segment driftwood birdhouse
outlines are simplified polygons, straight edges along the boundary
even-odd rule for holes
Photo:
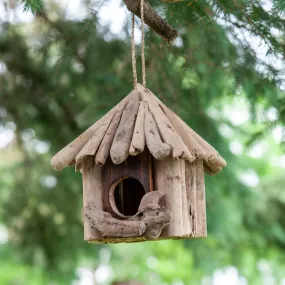
[[[52,166],[57,170],[61,170],[67,166],[75,165],[76,171],[81,171],[83,178],[84,233],[85,241],[98,243],[143,241],[150,239],[187,238],[203,237],[207,236],[204,172],[213,175],[221,171],[226,163],[219,153],[166,106],[149,90],[138,84],[137,89],[133,91],[98,121],[52,158]]]

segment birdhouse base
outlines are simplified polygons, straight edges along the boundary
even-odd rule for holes
[[[194,236],[171,236],[169,237],[159,237],[155,239],[148,239],[145,237],[124,238],[106,238],[98,240],[87,240],[88,243],[93,244],[106,244],[113,243],[111,244],[120,243],[133,243],[138,242],[155,241],[168,240],[173,239],[171,240],[188,239],[205,238],[208,236],[200,236],[202,237]]]

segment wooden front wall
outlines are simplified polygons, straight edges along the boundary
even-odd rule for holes
[[[166,194],[166,206],[172,213],[172,218],[170,224],[162,231],[161,236],[157,239],[176,238],[207,237],[206,207],[205,198],[205,191],[203,161],[199,160],[191,164],[182,160],[177,160],[170,158],[161,161],[153,160],[153,175],[149,175],[152,171],[152,165],[149,154],[144,153],[141,158],[137,160],[139,156],[133,157],[129,157],[126,162],[120,165],[113,165],[110,161],[102,168],[97,166],[94,162],[94,157],[88,157],[83,160],[83,205],[86,206],[90,203],[95,204],[97,209],[113,213],[109,203],[109,189],[112,184],[117,179],[123,176],[133,177],[139,180],[145,188],[146,192],[154,190],[160,191]],[[131,242],[146,239],[143,237],[124,239],[104,239],[97,230],[91,228],[87,222],[84,222],[84,240],[100,243],[113,242]]]

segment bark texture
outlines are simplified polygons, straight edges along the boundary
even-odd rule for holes
[[[158,15],[158,14],[147,1],[144,1],[144,20],[146,24],[158,34],[164,38],[167,42],[171,42],[176,39],[178,35],[178,31],[173,28],[162,18]],[[141,18],[140,13],[140,0],[124,0],[125,3],[129,11],[130,11],[140,18]]]

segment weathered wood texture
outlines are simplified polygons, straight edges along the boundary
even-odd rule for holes
[[[144,133],[145,115],[147,108],[148,110],[148,105],[146,101],[141,101],[139,105],[138,114],[137,114],[135,126],[131,143],[130,147],[129,152],[130,155],[134,156],[140,153],[142,153],[145,147],[145,131]]]
[[[103,209],[103,203],[102,196],[103,192],[102,179],[102,170],[100,167],[96,166],[94,162],[94,158],[90,156],[91,157],[85,157],[83,161],[83,206],[84,207],[88,206],[91,202],[97,210],[100,211]],[[84,239],[88,241],[94,239],[98,240],[102,239],[101,233],[97,230],[91,227],[91,225],[85,221],[84,224]]]
[[[186,162],[185,166],[186,188],[188,205],[188,210],[190,217],[190,223],[193,237],[207,237],[206,207],[206,203],[205,190],[204,177],[203,160],[199,159],[191,164]]]
[[[110,150],[110,156],[114,164],[119,164],[125,161],[129,155],[129,150],[134,129],[137,114],[139,106],[139,98],[138,94],[135,89],[131,94],[127,105],[124,110],[117,130]]]
[[[125,162],[119,165],[114,165],[109,157],[106,163],[102,168],[103,180],[103,197],[104,211],[111,213],[115,218],[121,218],[113,210],[110,203],[109,194],[112,185],[118,181],[123,178],[129,177],[137,179],[142,185],[146,193],[152,191],[153,191],[152,159],[151,156],[147,149],[145,149],[144,152],[136,156],[129,156]]]
[[[195,236],[198,237],[206,237],[207,235],[207,231],[206,210],[206,203],[205,190],[204,173],[203,162],[202,160],[198,160],[194,162],[196,173],[196,192],[197,212],[197,227]]]
[[[92,156],[95,155],[100,144],[107,131],[108,128],[113,118],[113,115],[112,117],[105,121],[103,121],[99,128],[91,138],[81,150],[78,154],[75,159],[76,161],[76,163],[80,163],[84,157],[88,156]]]
[[[195,236],[197,227],[197,212],[196,191],[196,175],[195,162],[191,163],[187,162],[185,164],[185,179],[186,191],[188,210],[189,214],[191,231],[193,236]]]
[[[148,102],[149,110],[154,118],[163,141],[171,146],[172,150],[172,155],[174,158],[185,159],[191,162],[196,159],[190,152],[179,135],[178,134],[168,118],[167,117],[162,110],[152,94],[145,88],[142,85],[138,84],[137,88],[139,92],[141,99]]]
[[[165,202],[165,196],[162,192],[156,191],[151,191],[153,192],[146,193],[142,199],[137,214],[130,218],[129,220],[141,220],[145,222],[146,228],[144,235],[149,239],[156,239],[160,236],[162,229],[168,225],[171,219],[172,213],[164,206]]]
[[[210,175],[214,175],[221,171],[223,167],[226,167],[226,162],[212,146],[208,143],[186,124],[181,118],[165,105],[148,89],[146,89],[151,96],[152,100],[156,101],[156,102],[170,121],[181,138],[187,147],[191,154],[193,156],[197,159],[203,158],[205,163],[204,164],[204,168],[206,172]],[[144,88],[143,86],[139,85],[140,90]]]
[[[84,214],[85,222],[91,225],[92,230],[94,228],[99,230],[104,237],[120,237],[124,238],[141,236],[145,232],[146,228],[145,222],[140,220],[134,221],[126,221],[120,220],[113,218],[111,214],[106,212],[101,211],[97,211],[93,204],[91,204],[84,208]]]
[[[177,159],[183,159],[190,162],[203,158],[204,162],[204,169],[209,175],[214,175],[221,171],[226,165],[225,161],[214,148],[201,137],[170,109],[166,106],[148,89],[138,84],[137,89],[132,91],[128,96],[85,132],[53,157],[51,162],[54,168],[58,170],[76,163],[76,171],[81,171],[82,165],[81,161],[85,156],[94,155],[96,164],[100,166],[104,165],[110,155],[114,164],[120,164],[126,160],[129,155],[134,156],[140,154],[144,149],[146,144],[154,158],[159,160],[171,156]]]
[[[153,117],[151,113],[147,110],[146,109],[145,122],[145,129],[146,143],[149,150],[155,159],[160,160],[161,160],[169,156],[171,152],[171,146],[167,144],[162,142],[157,126]]]
[[[97,131],[106,121],[110,121],[117,110],[125,106],[129,99],[129,96],[127,96],[105,115],[74,140],[53,156],[52,161],[51,159],[51,164],[53,168],[59,171],[65,167],[74,163],[75,163],[75,158],[77,155],[85,145]]]
[[[150,239],[154,239],[158,238],[163,228],[168,225],[171,218],[171,213],[163,206],[159,206],[160,199],[164,197],[162,193],[157,191],[153,191],[145,194],[140,204],[138,213],[127,220],[120,220],[112,217],[111,213],[96,210],[96,206],[91,203],[84,208],[84,216],[85,222],[91,225],[91,229],[97,228],[104,237],[116,238],[117,237],[123,238],[138,237],[143,235]]]
[[[109,156],[111,146],[117,130],[118,126],[120,122],[123,111],[125,106],[123,104],[120,109],[119,107],[118,109],[113,117],[111,122],[105,135],[100,145],[96,154],[95,161],[97,165],[102,166],[104,165],[107,160]]]
[[[181,181],[182,197],[182,206],[183,226],[183,230],[186,234],[188,236],[192,235],[191,220],[189,211],[189,207],[187,198],[186,179],[185,173],[186,175],[185,166],[186,162],[188,163],[189,162],[185,161],[180,160],[180,172],[182,177]]]
[[[191,163],[181,160],[176,160],[172,158],[167,158],[166,160],[160,161],[155,161],[154,166],[155,177],[154,175],[155,188],[166,195],[166,208],[172,212],[172,218],[170,223],[162,232],[161,237],[207,237],[206,208],[204,177],[203,164],[203,160],[201,159]]]
[[[185,187],[182,186],[185,185],[185,167],[182,165],[186,162],[172,158],[168,158],[161,161],[156,160],[154,163],[154,167],[155,189],[156,189],[166,195],[166,207],[172,214],[171,223],[166,227],[165,227],[161,234],[162,237],[186,237],[191,235],[189,218],[189,214],[187,208],[183,204],[183,199],[185,196]],[[188,219],[188,222],[185,222],[185,219]]]

